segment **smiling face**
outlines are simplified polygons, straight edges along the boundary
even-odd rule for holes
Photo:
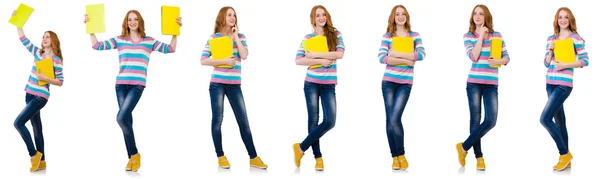
[[[128,14],[128,27],[130,30],[131,31],[137,31],[139,26],[138,17],[135,13],[134,14],[133,12]]]
[[[398,25],[402,26],[406,23],[407,19],[406,13],[404,9],[399,7],[397,9],[396,7],[395,18],[395,23]]]
[[[52,41],[50,35],[50,33],[49,32],[45,32],[43,36],[42,44],[43,48],[47,48],[52,46],[52,42],[51,44]]]
[[[232,9],[228,9],[226,13],[225,23],[227,27],[234,27],[236,24],[236,15],[234,10]]]
[[[561,10],[558,15],[558,19],[557,22],[560,28],[563,29],[568,29],[569,27],[569,18],[570,18],[568,14],[565,10]]]
[[[320,27],[322,27],[326,25],[327,21],[327,17],[325,12],[322,8],[318,8],[316,11],[315,16],[315,24]]]
[[[485,16],[484,11],[481,7],[477,7],[477,9],[476,7],[473,13],[473,21],[475,24],[475,25],[479,26],[484,23],[485,19]]]

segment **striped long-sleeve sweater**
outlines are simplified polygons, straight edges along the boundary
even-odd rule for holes
[[[498,38],[502,39],[502,35],[496,31],[494,32],[488,33],[487,37],[483,40],[480,55],[479,57],[474,57],[473,50],[477,42],[480,35],[476,32],[474,33],[468,32],[463,36],[466,53],[472,62],[472,65],[468,77],[467,82],[479,84],[498,85],[498,76],[499,68],[491,68],[488,61],[490,57],[491,53],[491,38]],[[506,57],[508,60],[507,64],[511,61],[508,53],[506,47],[504,40],[503,39],[502,46],[502,58]]]
[[[241,72],[242,68],[241,57],[238,50],[238,44],[234,39],[233,44],[233,54],[236,58],[235,57],[236,62],[233,68],[225,68],[215,67],[211,76],[210,82],[220,83],[225,84],[241,84]],[[201,60],[209,59],[212,55],[210,48],[209,41],[214,38],[223,37],[224,35],[220,33],[215,33],[210,36],[206,43],[201,56]],[[238,33],[238,37],[241,41],[243,46],[248,49],[246,41],[246,37],[243,33]]]
[[[31,54],[32,54],[34,58],[30,76],[29,77],[28,82],[24,90],[28,93],[33,95],[42,97],[48,100],[50,96],[49,88],[50,84],[41,85],[43,86],[38,85],[38,79],[36,73],[37,69],[36,68],[36,62],[44,59],[45,54],[41,53],[41,49],[33,44],[27,37],[23,36],[20,39],[22,43]],[[58,79],[61,83],[64,81],[63,72],[63,67],[62,60],[56,55],[52,57],[53,65],[54,69],[55,79]]]
[[[396,83],[401,84],[412,84],[413,82],[414,67],[410,66],[396,66],[391,64],[387,64],[388,56],[389,52],[392,47],[392,37],[390,33],[385,33],[382,38],[378,56],[379,58],[379,62],[387,65],[383,77],[383,81],[387,81]],[[419,33],[413,31],[409,33],[409,36],[413,38],[414,58],[415,61],[422,61],[426,55],[425,50],[422,44],[422,40]]]
[[[147,36],[140,39],[136,42],[130,37],[117,36],[105,41],[98,41],[92,48],[99,51],[106,50],[117,49],[119,54],[119,66],[120,64],[119,72],[116,78],[116,84],[141,85],[146,86],[147,69],[150,61],[150,55],[154,50],[164,54],[175,52],[171,45],[158,41],[151,37]]]
[[[546,82],[547,84],[568,86],[573,88],[573,82],[574,70],[573,68],[569,68],[561,70],[556,70],[554,61],[556,57],[552,53],[552,60],[550,64],[546,63],[545,59],[550,55],[550,51],[548,48],[551,43],[555,40],[558,40],[558,36],[552,35],[547,38],[546,51],[544,61],[544,65],[548,68],[546,76]],[[582,67],[588,66],[589,64],[587,51],[585,49],[585,43],[581,36],[575,33],[571,33],[568,38],[572,38],[573,40],[575,51],[577,58],[577,63],[580,63]]]
[[[337,66],[334,62],[330,67],[326,67],[322,66],[317,68],[312,68],[308,67],[307,70],[305,81],[320,84],[337,84]],[[314,33],[304,35],[304,37],[296,54],[296,60],[300,59],[305,57],[305,51],[303,45],[304,40],[307,40],[318,35],[318,34]],[[338,52],[345,52],[345,47],[342,35],[340,31],[337,31],[338,45],[337,43],[336,50]]]

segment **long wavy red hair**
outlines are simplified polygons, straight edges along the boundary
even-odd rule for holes
[[[44,33],[48,33],[50,37],[52,50],[52,53],[57,56],[61,59],[61,61],[63,60],[62,51],[60,46],[60,42],[58,37],[56,33],[52,31],[47,31]],[[40,50],[41,53],[43,53],[45,52],[45,48],[44,47],[43,49],[43,44],[39,46],[42,47]]]
[[[396,12],[398,8],[402,8],[404,10],[406,18],[406,23],[405,21],[404,28],[408,31],[406,32],[411,32],[410,17],[410,16],[405,6],[401,5],[398,5],[394,6],[389,16],[388,21],[387,32],[393,36],[395,36],[395,33],[397,30],[395,18],[396,18]]]
[[[473,19],[474,14],[475,16],[475,11],[478,7],[482,9],[484,14],[484,25],[488,28],[488,32],[494,32],[493,27],[493,20],[492,15],[489,10],[488,7],[482,4],[477,4],[473,9],[471,14],[470,21],[469,32],[474,33],[476,28],[476,25]]]
[[[570,31],[576,34],[578,34],[577,30],[576,21],[576,20],[572,12],[569,8],[565,7],[562,7],[558,9],[556,13],[553,26],[554,26],[554,33],[557,38],[560,31],[560,27],[558,23],[559,15],[561,11],[565,11],[567,13],[569,21],[569,27],[568,27]]]
[[[235,23],[236,28],[238,26],[237,22],[237,14],[234,8],[229,6],[225,6],[220,9],[216,18],[215,23],[214,29],[214,33],[220,33],[224,30],[226,25],[226,21],[227,11],[230,9],[234,11]]]
[[[310,16],[311,23],[313,27],[316,27],[316,13],[317,9],[321,9],[324,11],[326,18],[326,22],[323,28],[324,28],[324,34],[327,39],[327,40],[329,51],[335,51],[338,43],[337,32],[336,28],[333,26],[331,16],[330,14],[324,6],[320,5],[317,5],[313,7],[311,11]]]
[[[138,19],[138,27],[137,31],[141,38],[142,36],[142,38],[146,37],[144,25],[144,21],[140,13],[136,10],[131,10],[129,11],[128,11],[124,18],[122,25],[122,31],[121,36],[124,37],[129,37],[130,33],[130,30],[128,26],[128,18],[130,13],[135,13]]]

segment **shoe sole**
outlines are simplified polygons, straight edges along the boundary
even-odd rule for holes
[[[255,168],[262,169],[267,169],[267,167],[261,167],[256,165],[252,165],[250,166]]]
[[[556,169],[554,170],[561,171],[562,171],[566,169],[567,167],[568,169],[568,165],[569,164],[565,165],[566,166],[561,169]],[[572,159],[568,161],[570,162],[568,163],[570,163]]]

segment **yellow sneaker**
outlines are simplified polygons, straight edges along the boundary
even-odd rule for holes
[[[45,170],[46,168],[46,161],[45,160],[41,160],[40,163],[39,168],[38,166],[38,170]]]
[[[37,171],[41,162],[41,157],[42,159],[43,154],[38,151],[33,157],[32,156],[30,160],[31,162],[31,166],[30,171],[32,172]]]
[[[553,168],[556,170],[561,171],[565,169],[571,161],[572,159],[573,158],[571,153],[569,151],[568,153],[559,157],[559,162]]]
[[[316,169],[318,171],[323,171],[324,169],[324,165],[322,157],[318,157],[320,158],[316,158],[315,170]]]
[[[296,167],[300,167],[301,162],[301,158],[302,158],[304,154],[301,150],[300,147],[300,143],[296,143],[293,145],[294,153],[294,158]]]
[[[393,158],[393,162],[392,167],[393,170],[399,170],[401,168],[400,163],[398,159],[398,156],[397,156]]]
[[[45,160],[41,160],[40,163],[40,165],[39,165],[37,170],[39,171],[40,170],[45,170],[46,168],[46,161]]]
[[[571,168],[571,163],[573,162],[569,162],[569,163],[566,168]]]
[[[126,167],[126,171],[131,171],[132,169],[131,160],[127,163]]]
[[[480,170],[485,170],[486,168],[485,162],[483,157],[479,157],[478,159],[477,157],[477,169]]]
[[[257,156],[257,157],[253,158],[255,159],[250,159],[250,166],[253,167],[262,169],[266,169],[268,167],[261,159],[261,158]]]
[[[218,163],[219,167],[226,169],[229,169],[230,168],[230,164],[227,159],[226,156],[222,156],[218,158]]]
[[[403,170],[407,169],[409,165],[405,156],[406,155],[400,155],[402,156],[398,156],[397,159],[399,163],[400,167],[400,169],[404,169]]]
[[[138,152],[137,154],[131,156],[129,162],[131,166],[131,171],[136,172],[137,172],[141,165],[141,156]]]
[[[466,162],[465,159],[466,157],[468,152],[463,149],[462,146],[462,142],[457,144],[456,143],[456,147],[458,155],[459,162],[462,167],[464,167]]]

